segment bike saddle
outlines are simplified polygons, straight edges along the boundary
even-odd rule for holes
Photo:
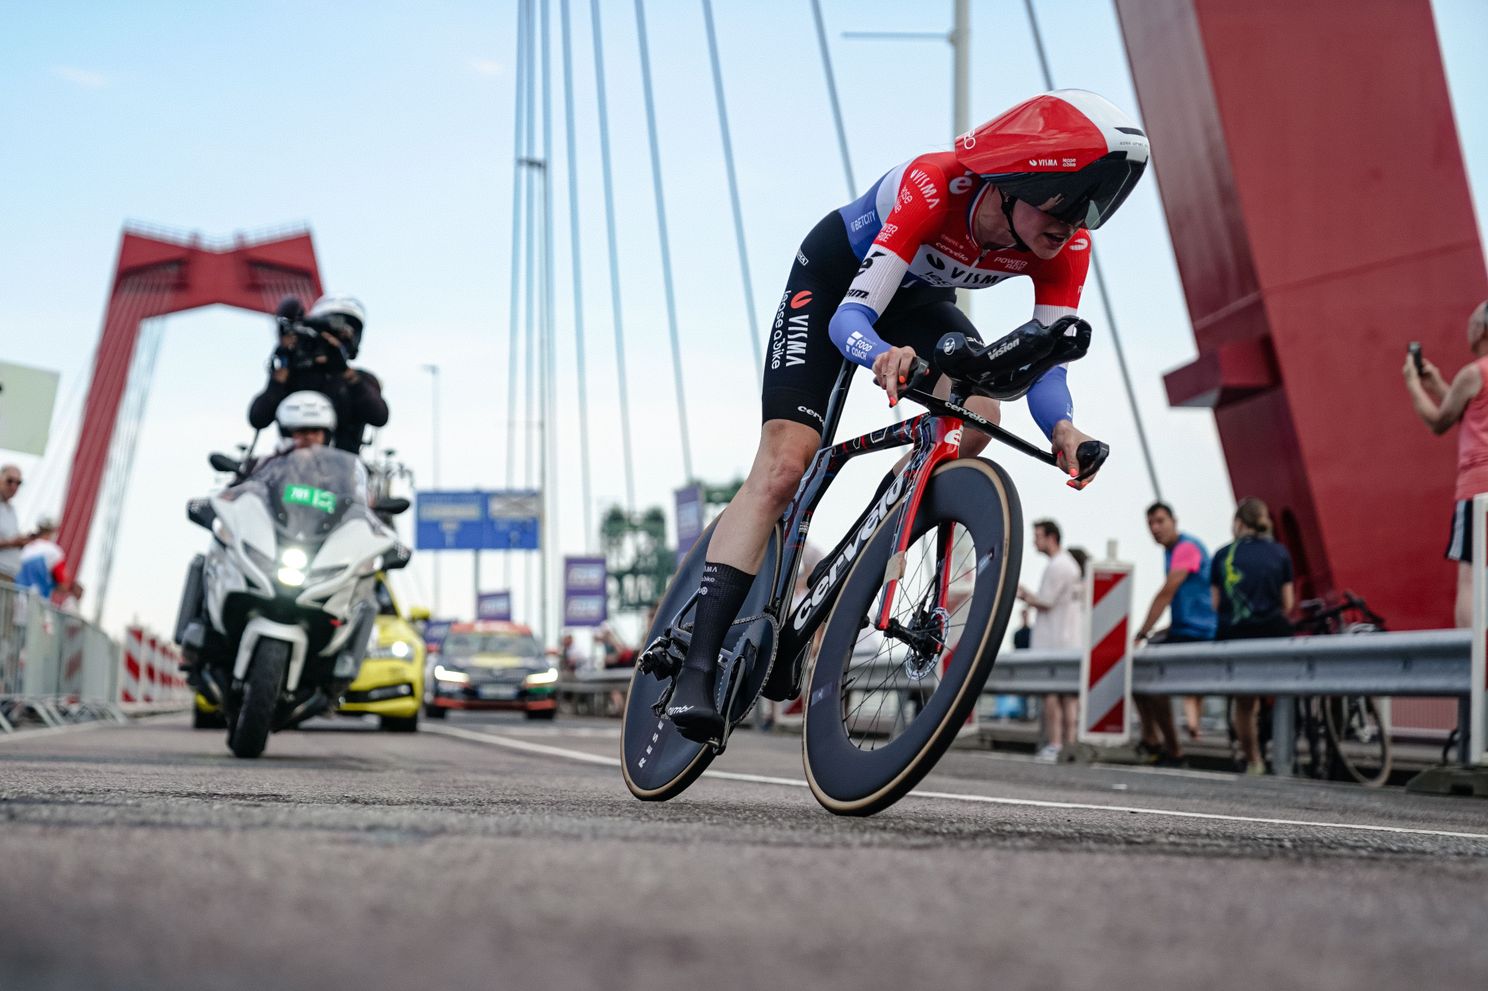
[[[1001,400],[1021,398],[1035,382],[1054,366],[1081,358],[1086,354],[1091,340],[1091,326],[1085,321],[1073,315],[1061,317],[1048,326],[1035,319],[1017,328],[998,340],[985,344],[971,342],[961,333],[948,333],[940,339],[931,361],[936,370],[978,394]]]

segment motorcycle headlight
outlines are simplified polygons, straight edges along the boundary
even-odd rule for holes
[[[304,585],[306,577],[305,573],[301,570],[284,565],[277,570],[276,577],[281,585],[296,588]]]
[[[524,679],[524,686],[536,686],[552,684],[558,680],[559,673],[557,668],[549,668],[547,671],[537,672],[527,675]]]
[[[298,547],[288,547],[280,553],[280,562],[285,568],[303,572],[310,561],[304,550]]]

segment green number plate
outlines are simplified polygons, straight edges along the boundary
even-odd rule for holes
[[[334,513],[336,508],[336,495],[331,492],[304,485],[289,484],[285,486],[283,500],[287,504],[305,505],[322,511],[326,513]]]

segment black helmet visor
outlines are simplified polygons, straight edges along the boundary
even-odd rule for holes
[[[1004,194],[1020,199],[1063,222],[1093,230],[1099,228],[1121,205],[1135,186],[1147,163],[1128,161],[1125,152],[1114,152],[1075,173],[1021,173],[1010,176],[988,176]]]

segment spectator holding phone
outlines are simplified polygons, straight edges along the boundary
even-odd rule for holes
[[[1416,412],[1435,435],[1443,434],[1459,423],[1457,477],[1451,530],[1445,556],[1459,565],[1455,611],[1455,625],[1464,629],[1471,624],[1472,497],[1488,491],[1488,391],[1483,388],[1488,376],[1488,300],[1474,308],[1467,324],[1467,342],[1474,359],[1460,369],[1449,384],[1434,364],[1420,355],[1418,345],[1411,349],[1402,372]]]

